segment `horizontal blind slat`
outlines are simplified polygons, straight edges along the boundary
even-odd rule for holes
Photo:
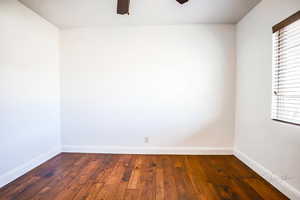
[[[273,87],[274,93],[272,99],[272,118],[275,119],[300,124],[300,20],[299,20],[281,29],[273,34],[273,69],[272,74],[273,84],[272,89]]]
[[[273,64],[272,77],[273,87],[274,93],[272,99],[272,118],[275,119],[300,124],[300,20],[299,20],[281,29],[273,34]]]

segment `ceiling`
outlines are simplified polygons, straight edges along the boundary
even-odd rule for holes
[[[131,0],[130,7],[130,15],[117,15],[116,12],[117,0],[19,0],[25,5],[30,8],[43,17],[60,28],[71,28],[110,25],[160,25],[187,24],[210,23],[217,24],[224,23],[235,24],[262,0],[190,0],[185,4],[181,5],[175,0]]]

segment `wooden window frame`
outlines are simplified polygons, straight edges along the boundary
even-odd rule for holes
[[[272,31],[273,29],[273,33],[274,33],[287,26],[295,22],[300,19],[300,9],[299,11],[289,17],[288,18],[273,26]]]

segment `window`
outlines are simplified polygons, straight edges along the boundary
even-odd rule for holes
[[[272,119],[283,122],[300,125],[300,11],[278,24],[273,27],[273,87],[272,110]]]

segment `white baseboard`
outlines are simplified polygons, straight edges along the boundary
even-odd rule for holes
[[[61,148],[57,147],[48,152],[41,155],[15,168],[0,176],[0,188],[9,183],[28,172],[36,167],[50,159],[60,153],[61,153]]]
[[[133,147],[111,146],[82,146],[64,145],[62,148],[62,152],[91,153],[98,153],[121,154],[157,154],[190,155],[231,155],[234,153],[233,152],[232,148],[218,148],[196,147]]]
[[[277,175],[267,169],[259,163],[252,159],[242,152],[238,150],[234,150],[234,155],[238,158],[253,170],[261,176],[289,198],[293,200],[300,200],[300,191],[295,188],[289,184],[284,180],[283,180]]]

